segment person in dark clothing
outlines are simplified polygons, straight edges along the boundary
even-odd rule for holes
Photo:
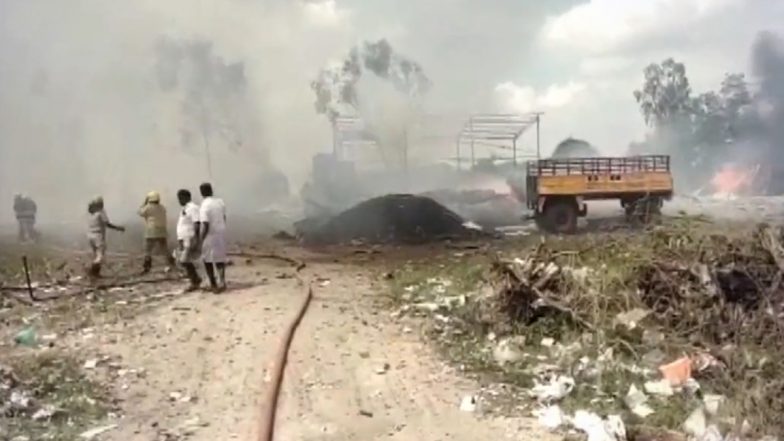
[[[37,209],[37,205],[31,198],[21,194],[17,194],[14,199],[14,204],[13,206],[16,218],[19,228],[19,240],[23,242],[26,240],[36,241],[38,238],[38,234],[35,228]]]

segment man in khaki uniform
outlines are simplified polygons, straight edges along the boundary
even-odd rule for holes
[[[152,256],[157,252],[165,256],[169,265],[168,271],[175,263],[173,255],[169,251],[168,245],[167,222],[166,211],[164,206],[160,204],[160,196],[158,192],[153,191],[148,193],[143,204],[137,213],[145,220],[145,244],[144,248],[145,254],[142,273],[147,273],[151,270],[152,264]]]
[[[104,208],[104,203],[103,198],[99,196],[88,203],[88,210],[89,218],[87,227],[87,236],[93,255],[93,260],[88,272],[92,278],[100,277],[101,267],[104,261],[106,249],[106,233],[107,229],[112,229],[117,231],[124,232],[126,228],[114,224],[110,222]]]

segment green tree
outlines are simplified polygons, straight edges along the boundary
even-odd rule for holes
[[[656,127],[669,124],[690,113],[692,104],[691,89],[684,64],[669,58],[658,64],[652,63],[644,69],[644,83],[642,89],[634,91],[634,96],[640,107],[646,122],[649,126]]]

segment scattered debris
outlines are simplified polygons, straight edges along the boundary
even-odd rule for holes
[[[27,327],[18,333],[14,338],[14,342],[18,345],[29,347],[33,347],[37,345],[37,335],[35,329],[32,327]]]
[[[718,413],[720,407],[725,400],[725,396],[714,394],[705,394],[703,397],[703,405],[704,403],[706,413],[711,416],[716,416]]]
[[[382,375],[388,372],[390,368],[390,366],[388,363],[384,363],[383,365],[376,368],[375,373],[379,375]]]
[[[611,415],[605,420],[596,414],[582,410],[578,410],[572,420],[572,423],[575,428],[587,434],[588,441],[626,441],[627,439],[625,426],[619,416]]]
[[[370,418],[373,418],[374,414],[372,412],[365,410],[359,410],[359,415],[362,416]]]
[[[58,414],[58,409],[51,405],[45,405],[35,412],[31,417],[33,421],[47,420],[51,419],[57,412]]]
[[[561,400],[565,397],[574,389],[575,383],[574,379],[568,376],[556,375],[551,377],[547,383],[540,383],[536,380],[534,386],[531,390],[531,394],[536,397],[539,402],[548,403]]]
[[[540,425],[552,431],[556,430],[564,425],[566,418],[561,408],[556,405],[551,405],[535,410],[533,413],[537,418]]]
[[[692,370],[692,360],[688,357],[683,357],[670,363],[660,366],[659,370],[664,378],[671,384],[669,385],[676,387],[685,385],[687,381],[691,378]]]
[[[686,434],[699,438],[702,437],[706,430],[707,423],[705,411],[702,407],[698,407],[690,414],[683,424],[683,429]]]
[[[644,384],[644,391],[652,395],[655,395],[665,397],[669,397],[674,395],[675,392],[668,379],[662,379],[657,381],[649,381]]]
[[[633,384],[632,383],[624,400],[626,405],[632,413],[642,418],[645,418],[655,412],[647,403],[648,397]]]
[[[493,350],[493,356],[495,360],[499,365],[503,366],[508,363],[515,363],[523,359],[523,349],[525,342],[525,336],[519,336],[517,337],[510,337],[501,339]],[[493,341],[495,337],[493,333],[493,338],[489,340]]]

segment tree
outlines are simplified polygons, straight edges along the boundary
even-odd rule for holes
[[[678,118],[688,114],[692,105],[691,94],[691,89],[684,64],[669,58],[659,64],[653,63],[644,69],[644,84],[642,89],[634,91],[634,96],[640,107],[646,122],[649,126],[656,127],[669,124]]]

